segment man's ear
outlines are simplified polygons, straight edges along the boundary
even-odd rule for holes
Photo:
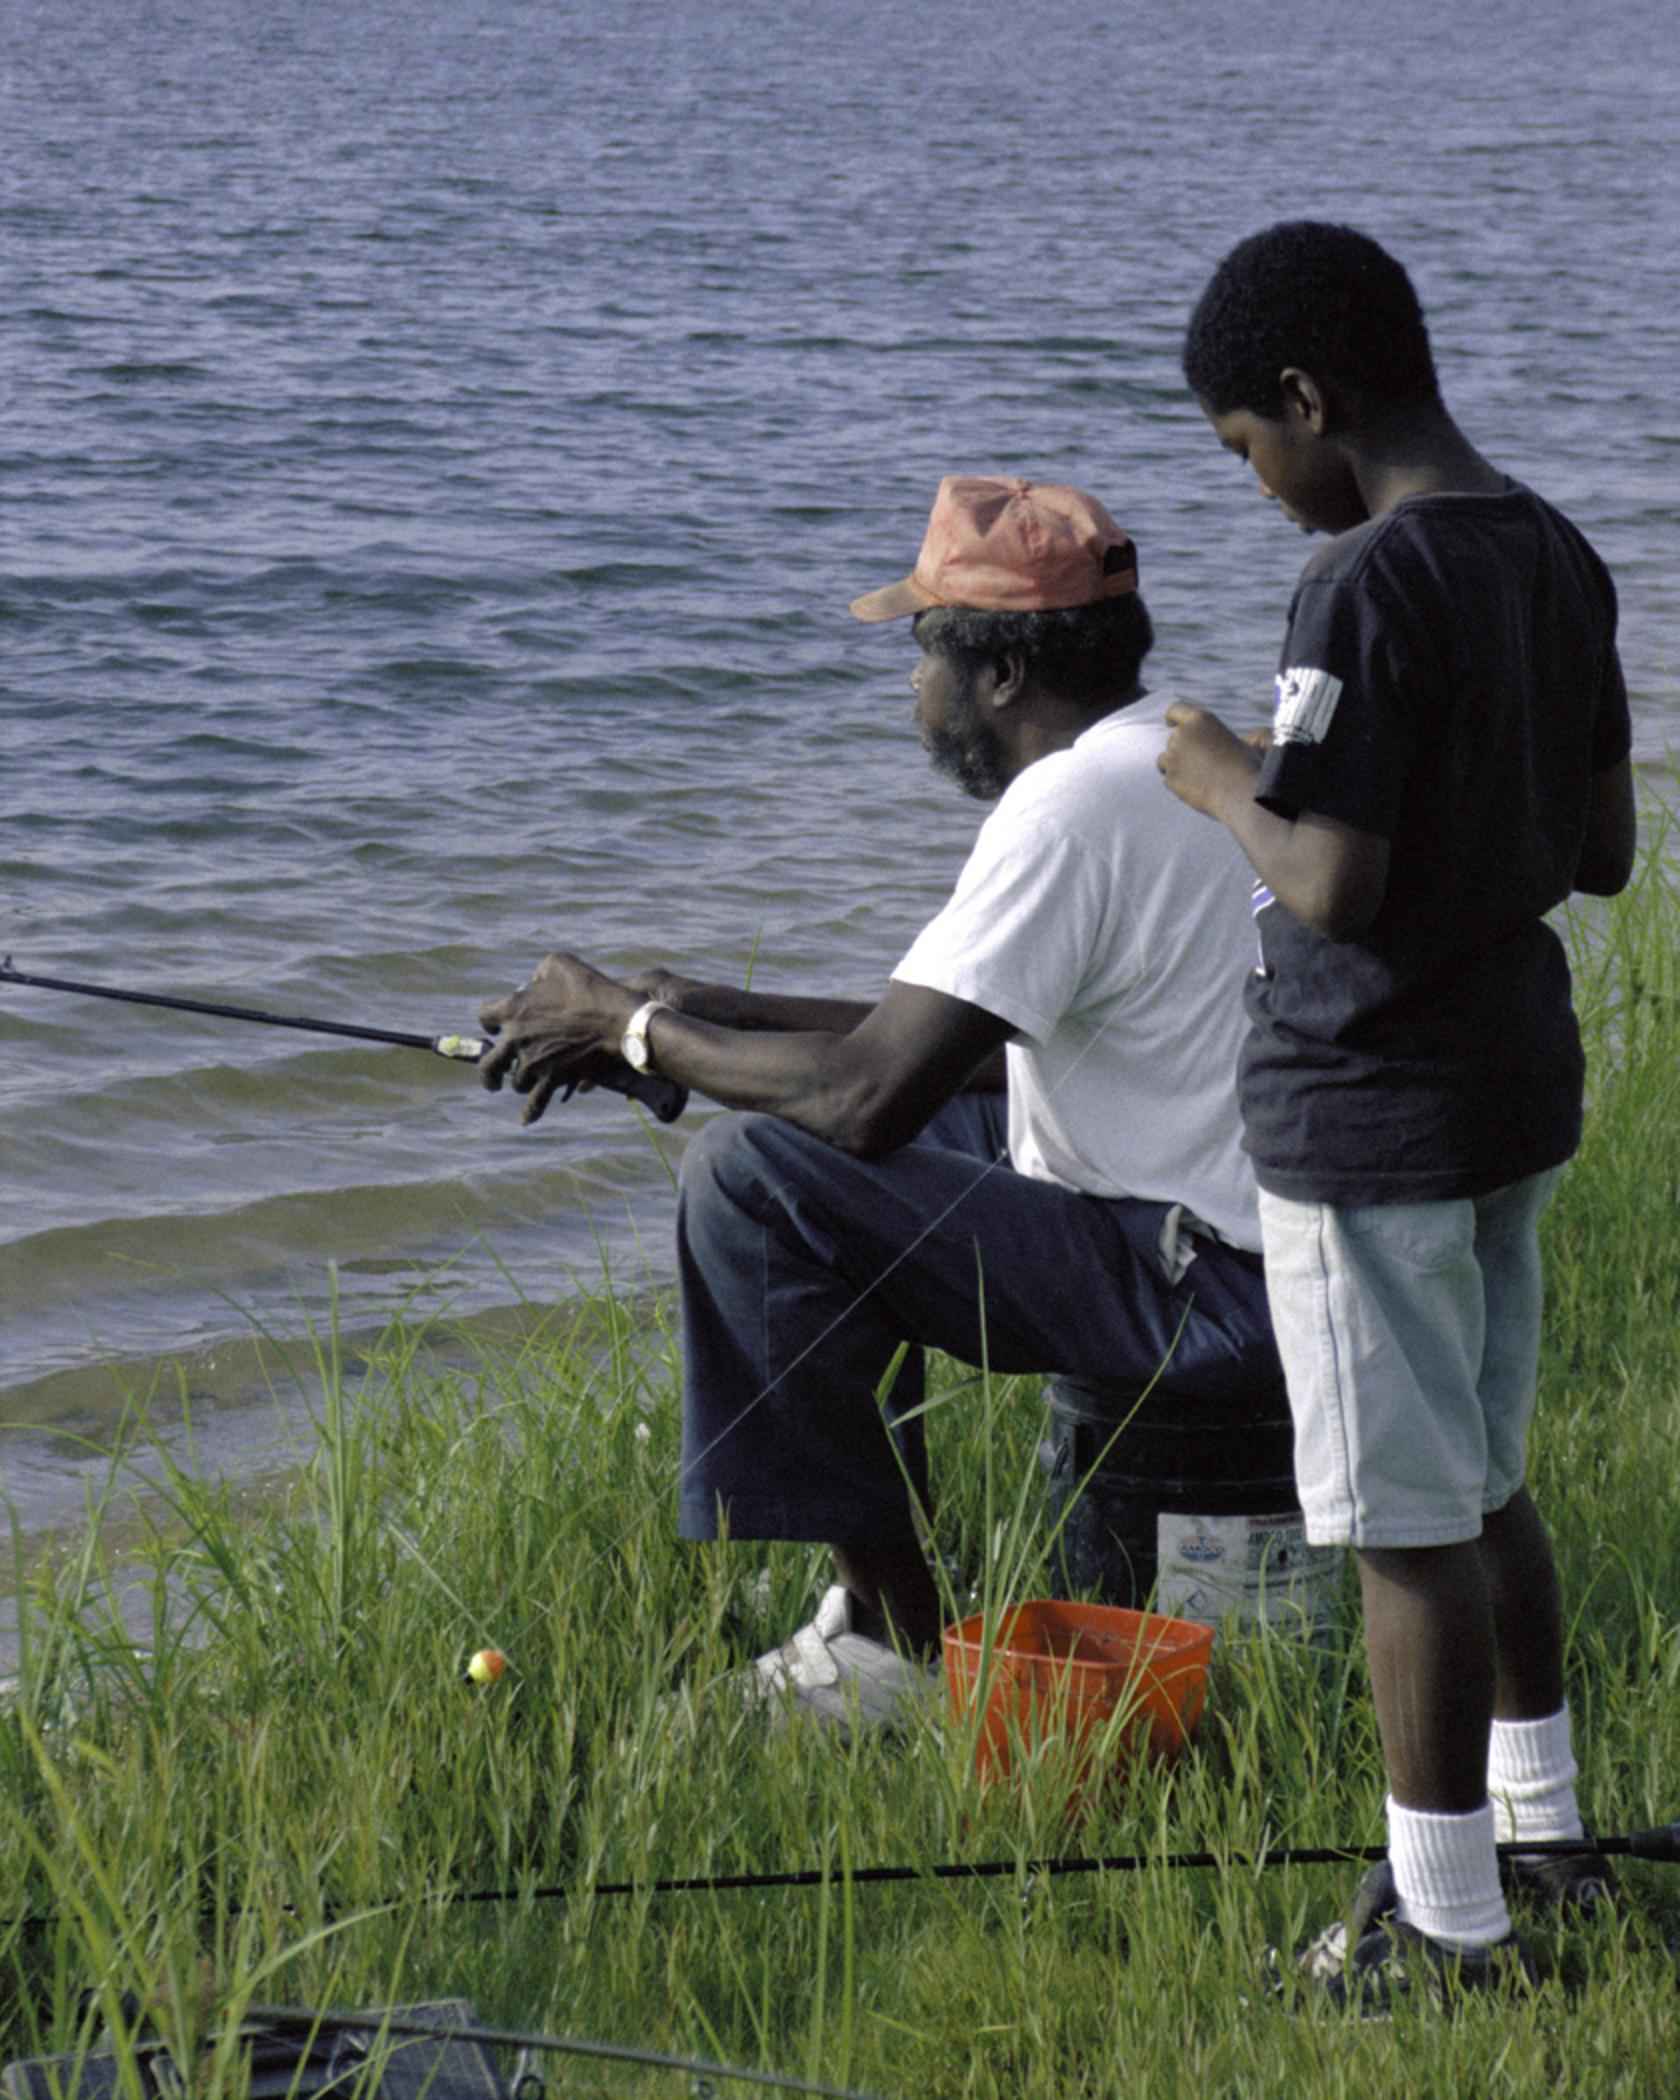
[[[1019,650],[1010,649],[1003,652],[995,661],[992,689],[988,697],[991,706],[996,710],[1016,703],[1026,690],[1028,681],[1026,656]]]

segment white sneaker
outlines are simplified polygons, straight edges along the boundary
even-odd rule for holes
[[[852,1725],[886,1728],[902,1722],[936,1694],[942,1675],[938,1661],[921,1662],[852,1630],[852,1596],[838,1583],[825,1592],[813,1621],[799,1629],[786,1643],[758,1658],[747,1686],[750,1702],[780,1705],[782,1719],[797,1713],[844,1732]]]

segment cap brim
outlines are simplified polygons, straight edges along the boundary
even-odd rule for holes
[[[850,610],[855,617],[865,622],[879,622],[907,616],[929,608],[940,602],[918,585],[913,575],[861,596],[851,602]]]

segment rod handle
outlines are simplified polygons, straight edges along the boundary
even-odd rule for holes
[[[668,1124],[677,1120],[683,1113],[689,1100],[689,1089],[660,1075],[639,1073],[626,1066],[610,1068],[606,1074],[595,1079],[594,1084],[643,1104],[659,1122]]]

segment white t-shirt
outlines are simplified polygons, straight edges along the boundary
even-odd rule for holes
[[[893,976],[973,1003],[1011,1024],[1017,1036],[1008,1046],[1010,1157],[1018,1171],[1088,1193],[1180,1204],[1240,1247],[1260,1248],[1254,1179],[1241,1144],[1235,1070],[1246,1022],[1241,993],[1254,956],[1247,864],[1225,827],[1188,809],[1167,789],[1156,770],[1171,693],[1153,693],[1085,730],[1071,748],[1042,757],[1013,781],[986,820],[949,902],[919,935]]]

